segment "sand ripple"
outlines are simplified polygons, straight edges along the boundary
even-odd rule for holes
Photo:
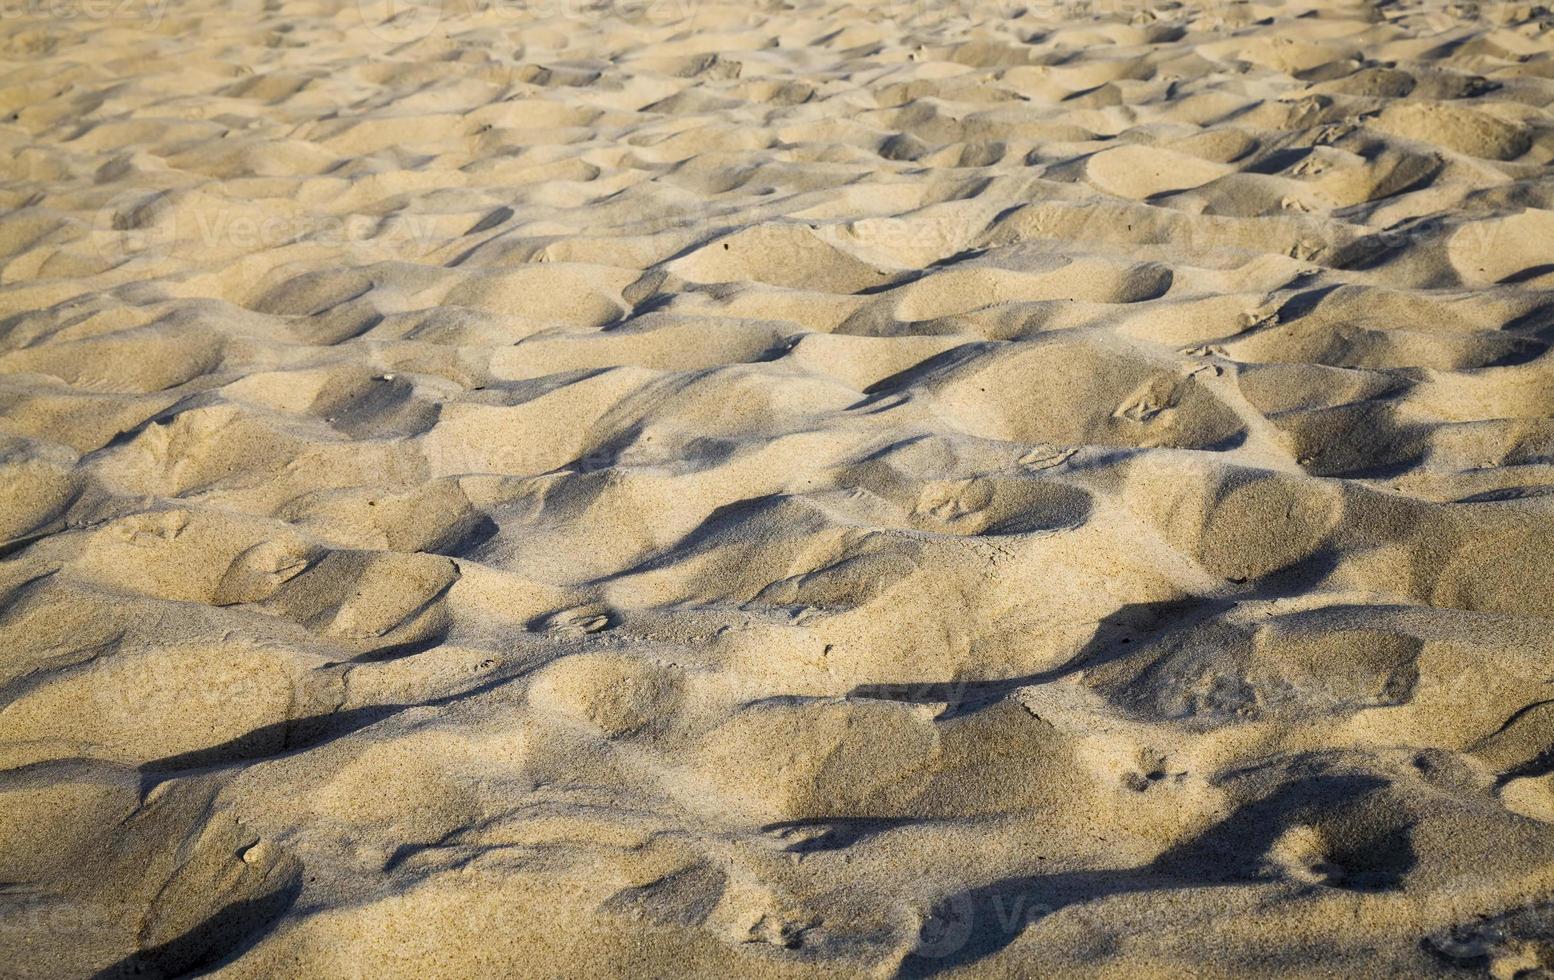
[[[6,975],[631,976],[1434,974],[1554,970],[1554,180],[1554,18],[1537,4],[1493,2],[979,3],[384,0],[129,1],[52,10],[12,4],[0,33],[0,947]]]

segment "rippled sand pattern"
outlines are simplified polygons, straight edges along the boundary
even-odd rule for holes
[[[798,3],[303,2],[33,0],[7,6],[0,31],[0,975],[307,976],[1525,976],[1554,962],[1554,18],[1527,3]]]

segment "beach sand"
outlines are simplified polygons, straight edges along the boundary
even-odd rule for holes
[[[514,0],[14,0],[0,19],[0,976],[290,977],[1544,976],[1554,957],[1554,13],[1530,3],[765,2]]]

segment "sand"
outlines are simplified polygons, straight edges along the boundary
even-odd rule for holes
[[[1534,3],[754,2],[29,0],[0,18],[0,976],[278,977],[1531,976],[1554,965],[1554,18]]]

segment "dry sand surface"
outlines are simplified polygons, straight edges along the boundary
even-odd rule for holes
[[[0,24],[0,976],[706,976],[1547,976],[1554,954],[1554,14],[1529,3],[943,3],[464,0],[393,8],[384,0],[9,0]]]

